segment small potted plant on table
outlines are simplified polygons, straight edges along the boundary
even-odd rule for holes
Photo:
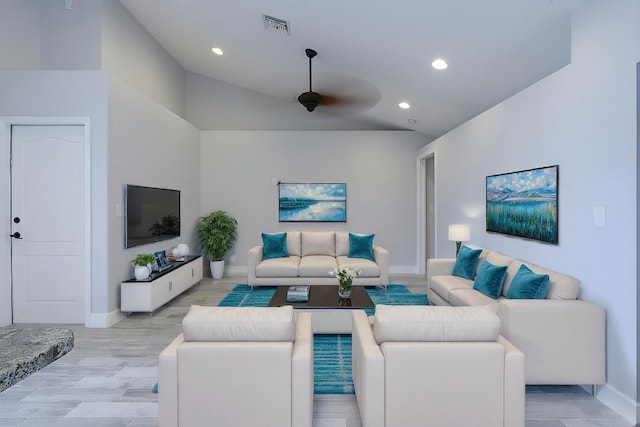
[[[217,210],[201,218],[198,227],[198,234],[200,241],[203,255],[210,258],[210,266],[213,279],[219,279],[223,277],[224,269],[224,258],[231,249],[237,238],[237,221],[226,212],[221,210]]]
[[[143,253],[137,255],[132,261],[132,265],[134,265],[134,275],[137,280],[143,280],[148,278],[151,272],[151,265],[155,262],[155,258],[154,254],[147,253]]]

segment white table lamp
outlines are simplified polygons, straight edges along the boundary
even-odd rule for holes
[[[448,240],[456,242],[456,257],[458,253],[461,245],[461,242],[470,240],[470,229],[467,225],[461,224],[450,224],[448,231]]]

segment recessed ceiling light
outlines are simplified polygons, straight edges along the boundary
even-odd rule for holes
[[[402,102],[398,104],[399,107],[403,109],[408,109],[410,108],[410,104],[406,102]]]
[[[218,55],[223,55],[223,51],[219,48],[218,47],[214,47],[213,49],[212,47],[212,52]]]
[[[413,119],[408,119],[408,123],[412,124],[416,124],[417,122],[417,120]]]
[[[447,68],[448,67],[448,63],[443,59],[442,58],[438,58],[432,62],[432,67],[435,69],[439,70],[443,70]]]

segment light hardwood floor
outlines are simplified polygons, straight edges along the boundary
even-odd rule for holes
[[[153,315],[133,314],[109,329],[89,329],[75,325],[64,325],[75,333],[75,347],[70,353],[0,394],[0,427],[18,426],[23,427],[84,427],[157,426],[157,395],[150,391],[157,377],[157,355],[181,330],[180,323],[191,304],[215,305],[238,283],[243,283],[247,278],[230,277],[220,280],[204,279],[201,283],[158,310]],[[526,427],[562,427],[593,426],[626,427],[633,426],[580,388],[570,387],[529,387],[526,396]],[[361,425],[354,395],[316,395],[314,406],[314,427],[356,427]],[[405,283],[412,291],[424,293],[427,289],[423,276],[394,276],[391,283]],[[35,327],[39,325],[12,325],[16,326]]]

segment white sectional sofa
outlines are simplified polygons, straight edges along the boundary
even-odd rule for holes
[[[372,260],[359,257],[350,257],[350,243],[353,233],[328,231],[315,232],[299,231],[286,231],[286,256],[264,259],[264,245],[259,245],[250,249],[248,253],[248,285],[253,286],[273,286],[338,284],[337,279],[329,274],[336,267],[350,267],[360,269],[361,275],[352,281],[354,286],[386,286],[388,282],[389,254],[387,250],[377,245],[371,244]]]
[[[496,300],[473,288],[475,281],[452,274],[457,259],[428,259],[427,264],[427,283],[429,300],[433,305],[448,306],[487,306],[498,313],[501,320],[501,334],[525,354],[525,383],[530,384],[602,384],[606,383],[605,360],[605,310],[599,305],[578,299],[581,284],[578,279],[484,248],[468,245],[470,249],[481,250],[475,273],[479,271],[484,261],[496,266],[507,266],[502,289]],[[539,299],[516,299],[508,292],[516,275],[524,263],[534,274],[549,275],[548,292]]]

